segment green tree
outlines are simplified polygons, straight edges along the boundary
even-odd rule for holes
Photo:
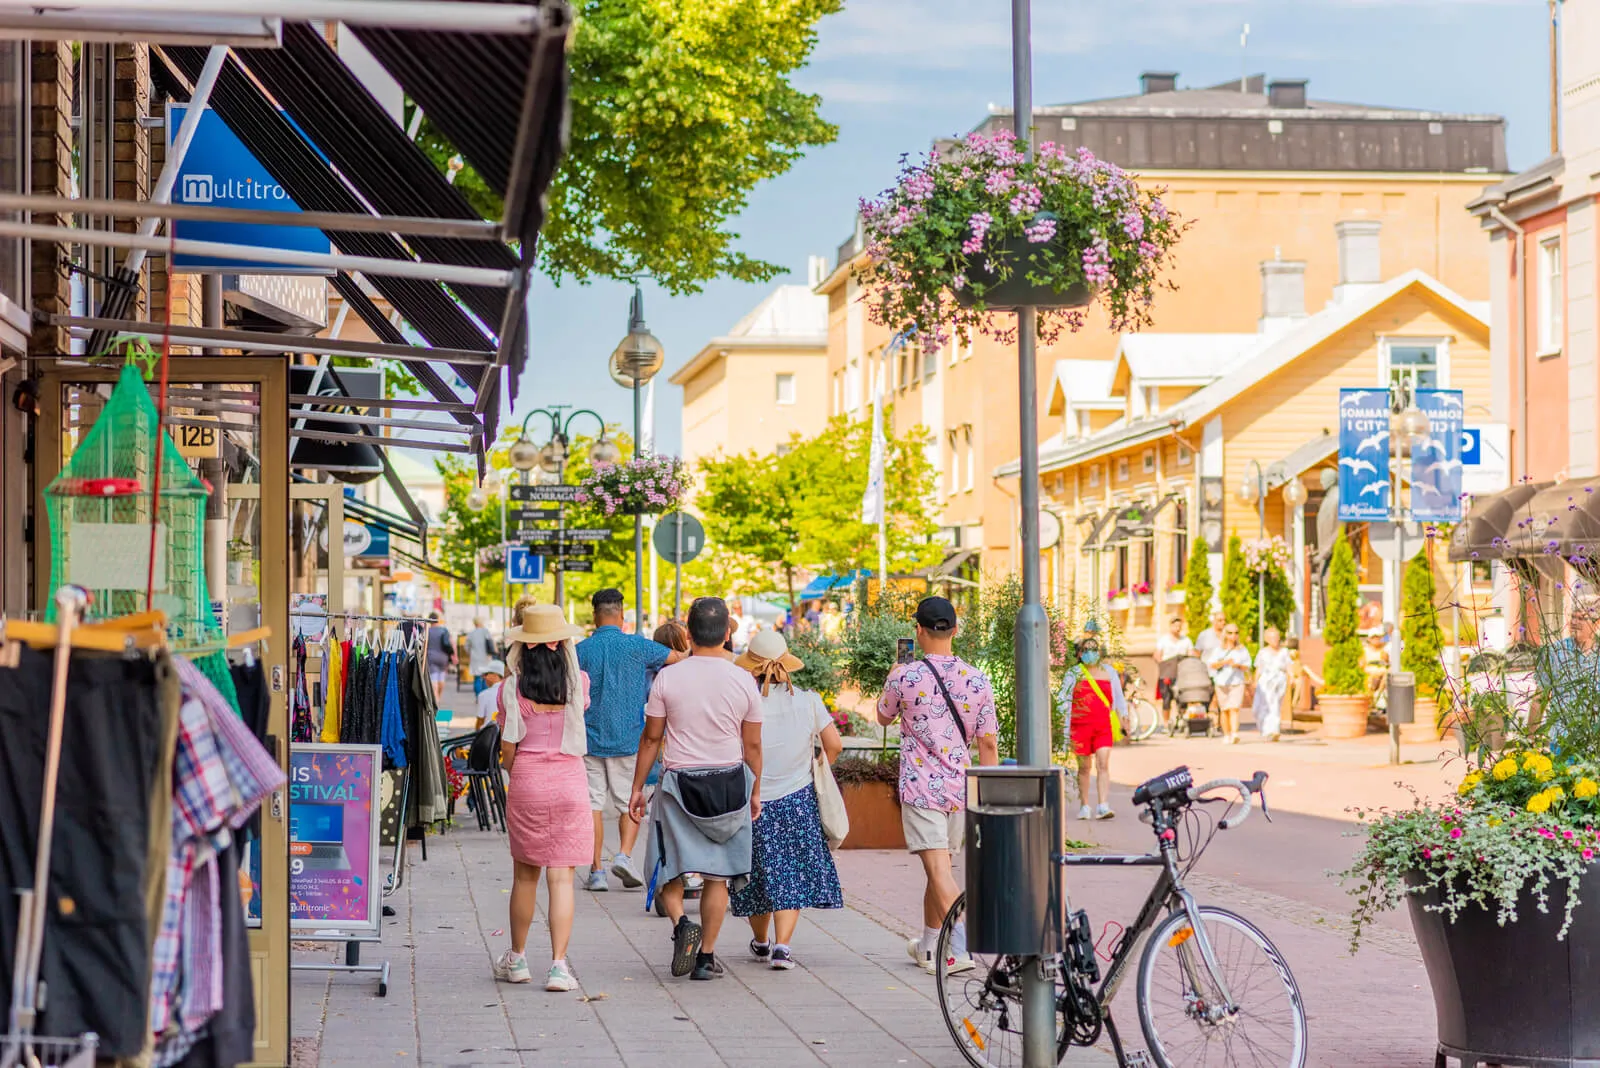
[[[1437,618],[1435,578],[1428,552],[1418,554],[1408,563],[1404,573],[1401,629],[1402,645],[1401,669],[1414,673],[1418,698],[1435,698],[1445,679],[1442,658],[1443,637]]]
[[[763,574],[794,597],[800,570],[837,573],[877,566],[877,526],[860,522],[861,497],[869,474],[871,425],[839,417],[831,420],[821,433],[809,439],[794,435],[787,452],[761,455],[751,452],[701,461],[702,487],[694,501],[706,524],[708,542],[739,557],[731,576],[748,580]],[[925,506],[933,490],[933,470],[925,454],[926,434],[919,429],[887,439],[886,488],[888,554],[891,573],[925,565],[938,550],[929,540],[936,527]]]
[[[1186,569],[1185,584],[1185,615],[1190,640],[1197,640],[1200,635],[1210,624],[1210,606],[1213,594],[1208,547],[1204,540],[1197,538],[1193,543]]]
[[[1361,643],[1358,634],[1360,599],[1353,551],[1341,527],[1336,538],[1331,556],[1327,584],[1327,609],[1323,633],[1328,649],[1324,663],[1325,692],[1330,695],[1358,695],[1365,692],[1365,676],[1363,671]]]
[[[1238,626],[1242,640],[1253,641],[1255,636],[1257,589],[1255,577],[1249,570],[1243,552],[1241,538],[1236,534],[1230,536],[1227,543],[1221,589],[1221,605],[1229,623]]]
[[[729,222],[743,210],[758,183],[786,172],[807,148],[832,143],[838,130],[819,116],[821,98],[795,90],[789,77],[806,63],[816,43],[816,23],[842,6],[842,0],[721,0],[695,4],[669,0],[579,0],[568,56],[570,115],[569,145],[552,184],[537,253],[542,267],[553,279],[633,278],[646,273],[673,294],[697,292],[706,281],[723,275],[743,281],[766,281],[783,269],[738,252]],[[455,185],[486,218],[499,218],[501,203],[468,165],[457,174]],[[419,142],[443,171],[456,150],[424,122]]]

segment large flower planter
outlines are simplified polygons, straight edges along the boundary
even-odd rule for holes
[[[1323,694],[1318,697],[1318,708],[1322,717],[1322,737],[1329,739],[1345,739],[1362,737],[1367,733],[1369,702],[1367,695],[1333,695]]]
[[[1500,1064],[1546,1068],[1594,1068],[1600,1061],[1600,874],[1592,866],[1581,882],[1573,922],[1564,941],[1557,938],[1565,908],[1566,886],[1558,881],[1549,888],[1549,912],[1540,912],[1532,895],[1525,892],[1518,904],[1517,922],[1499,926],[1492,911],[1469,906],[1454,921],[1423,906],[1439,904],[1437,891],[1429,889],[1407,898],[1413,926],[1434,995],[1440,1056],[1459,1058],[1463,1065]]]
[[[1154,599],[1153,594],[1135,594],[1132,599],[1134,607],[1151,607],[1154,603]]]
[[[1131,604],[1131,599],[1127,596],[1119,597],[1108,599],[1108,606],[1111,611],[1124,611],[1128,610]]]
[[[1166,603],[1172,605],[1184,604],[1186,600],[1186,589],[1180,588],[1166,591],[1165,598]]]
[[[849,832],[840,849],[904,849],[906,844],[901,818],[901,811],[896,786],[881,782],[866,782],[839,785],[849,821]]]
[[[988,308],[1002,310],[1020,306],[1053,307],[1075,307],[1087,305],[1093,298],[1093,292],[1087,284],[1077,283],[1063,291],[1029,282],[1029,273],[1036,273],[1042,276],[1058,272],[1060,268],[1046,266],[1040,254],[1046,249],[1053,249],[1058,260],[1074,261],[1082,255],[1059,242],[1033,243],[1021,236],[992,242],[987,252],[988,260],[998,267],[1003,263],[1011,267],[1012,273],[1004,283],[996,283],[997,273],[984,269],[985,258],[974,255],[967,270],[968,281],[987,287],[983,299]],[[971,284],[952,291],[958,303],[971,308],[978,299]],[[1041,211],[1036,218],[1054,217]]]
[[[1438,710],[1436,698],[1415,698],[1413,723],[1400,725],[1399,734],[1402,742],[1410,744],[1423,744],[1436,742],[1442,740],[1443,732],[1438,720]]]

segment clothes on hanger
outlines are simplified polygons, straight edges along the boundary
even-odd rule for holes
[[[325,703],[319,740],[324,743],[337,743],[340,739],[343,698],[344,652],[345,644],[339,641],[334,629],[330,624],[324,655],[324,681]]]
[[[398,651],[386,651],[381,657],[381,669],[383,681],[382,714],[380,738],[385,758],[385,766],[403,769],[407,766],[406,740],[407,736],[401,712],[401,681],[400,662],[403,655]]]
[[[293,640],[291,647],[295,677],[295,681],[291,696],[291,736],[294,742],[314,742],[317,732],[311,716],[311,704],[305,672],[307,653],[305,639],[297,635]]]

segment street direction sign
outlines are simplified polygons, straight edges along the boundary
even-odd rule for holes
[[[573,485],[529,485],[511,484],[510,489],[510,500],[521,502],[572,502],[575,498],[580,487]]]
[[[705,531],[700,521],[693,516],[682,512],[673,512],[661,517],[656,526],[652,539],[653,546],[659,555],[669,563],[680,564],[690,562],[699,555],[705,544]]]
[[[594,568],[594,560],[579,560],[563,559],[552,563],[552,570],[558,572],[592,572]]]
[[[535,544],[540,545],[554,543],[557,539],[560,532],[553,529],[522,529],[517,534],[517,540],[525,544]]]
[[[608,528],[579,528],[564,531],[565,540],[569,542],[595,542],[612,540],[615,532]]]
[[[512,545],[505,549],[505,581],[509,584],[541,583],[544,579],[544,557],[533,553],[527,547]]]
[[[568,544],[562,545],[557,551],[561,557],[584,558],[589,558],[596,555],[596,543]]]
[[[559,517],[560,502],[525,502],[507,509],[508,520],[530,521],[553,520]]]

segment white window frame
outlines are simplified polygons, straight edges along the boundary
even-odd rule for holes
[[[1396,348],[1431,346],[1435,348],[1437,358],[1436,365],[1437,382],[1435,388],[1450,388],[1450,340],[1449,336],[1401,335],[1380,335],[1379,386],[1385,389],[1391,388],[1391,349]]]
[[[1193,461],[1193,451],[1183,444],[1179,443],[1177,449],[1177,466],[1190,466]]]
[[[964,492],[971,492],[975,485],[976,451],[970,429],[965,431],[966,453],[966,464]]]
[[[775,376],[775,403],[780,406],[792,406],[797,403],[798,393],[797,376],[792,372],[777,372]],[[788,387],[788,396],[786,400],[784,387],[786,382]]]
[[[1147,474],[1154,473],[1156,469],[1156,456],[1154,448],[1144,450],[1142,457],[1142,472]]]
[[[1128,481],[1130,477],[1131,466],[1128,457],[1124,456],[1118,458],[1116,462],[1116,475],[1117,481]]]
[[[1563,349],[1565,340],[1563,251],[1561,234],[1555,234],[1540,241],[1538,245],[1536,300],[1537,318],[1537,356],[1549,356],[1559,354]]]

